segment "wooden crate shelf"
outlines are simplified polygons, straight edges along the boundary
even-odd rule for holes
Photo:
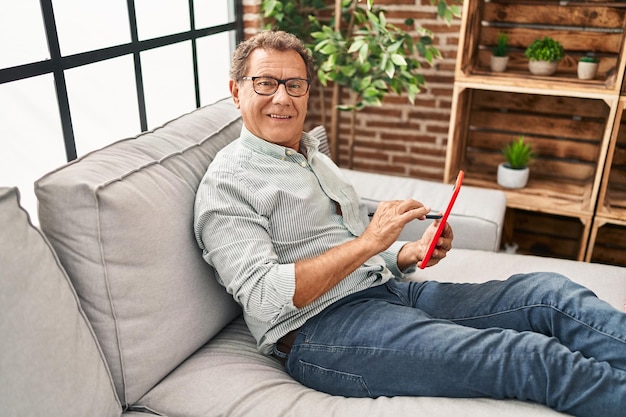
[[[617,116],[615,120],[613,131],[613,136],[608,153],[606,167],[599,200],[598,215],[608,219],[621,220],[626,219],[626,96],[620,99]]]
[[[468,0],[464,2],[451,111],[444,181],[452,182],[460,168],[466,171],[466,184],[489,188],[500,188],[496,183],[497,166],[504,161],[501,151],[503,146],[521,135],[531,144],[536,156],[530,166],[530,181],[524,189],[505,190],[508,208],[503,243],[518,243],[521,252],[583,260],[619,262],[619,250],[626,254],[626,246],[623,242],[626,223],[626,61],[626,0]],[[563,45],[566,55],[553,76],[536,76],[529,73],[525,49],[536,39],[551,36]],[[509,36],[509,65],[504,73],[490,72],[489,63],[492,50],[501,31]],[[578,58],[591,53],[600,60],[598,75],[592,80],[578,80],[576,71]],[[608,254],[601,259],[600,247]]]
[[[448,143],[447,181],[454,177],[459,169],[466,170],[466,183],[488,188],[500,188],[496,182],[497,165],[504,161],[500,151],[505,144],[522,135],[531,145],[536,156],[530,167],[531,173],[528,186],[520,190],[506,190],[509,207],[576,216],[587,216],[593,214],[601,179],[601,172],[611,133],[609,120],[617,107],[617,103],[598,99],[530,94],[467,88],[457,88],[455,92],[456,116],[455,127]]]
[[[626,266],[626,220],[621,221],[610,218],[606,218],[599,216],[595,218],[589,242],[589,248],[586,259],[587,261],[615,265]]]
[[[568,259],[584,260],[585,252],[587,245],[587,238],[592,223],[591,216],[575,219],[570,217],[539,213],[535,211],[529,211],[518,209],[507,209],[503,238],[503,250],[508,245],[517,245],[517,253]]]
[[[565,1],[494,0],[490,1],[479,0],[464,2],[464,18],[461,30],[460,55],[457,61],[456,80],[517,86],[530,80],[539,88],[555,88],[586,93],[618,92],[622,87],[624,59],[624,30],[626,19],[626,3],[617,1]],[[546,77],[531,75],[528,70],[528,61],[523,52],[534,40],[548,36],[562,43],[567,55],[559,64],[556,74]],[[505,73],[492,73],[489,68],[489,60],[500,31],[509,37],[509,64]],[[595,79],[582,81],[577,78],[577,63],[579,58],[590,53],[599,58],[599,70]]]

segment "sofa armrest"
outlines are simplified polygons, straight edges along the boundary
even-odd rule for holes
[[[454,231],[454,248],[477,249],[491,251],[499,251],[506,204],[506,196],[502,191],[463,185],[448,220]],[[357,192],[372,211],[380,201],[412,198],[430,206],[433,212],[444,211],[451,196],[452,190],[452,185],[438,182],[418,179],[342,169],[347,178],[351,181]],[[431,221],[413,221],[406,226],[400,236],[400,240],[417,240],[422,234]]]

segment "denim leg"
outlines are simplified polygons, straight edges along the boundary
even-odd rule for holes
[[[424,285],[409,285],[407,303],[424,311],[432,317],[450,320],[458,324],[482,329],[496,327],[524,331],[530,331],[557,338],[559,342],[571,350],[581,352],[584,356],[607,362],[614,368],[626,371],[626,315],[598,298],[588,289],[559,274],[551,273],[517,274],[504,281],[492,281],[482,284],[452,284],[429,282]],[[399,297],[404,298],[402,286],[391,285],[392,291],[396,291]]]
[[[511,314],[508,320],[515,323],[511,326],[504,326],[503,307],[492,299],[496,286],[509,287],[510,283],[484,285],[491,297],[472,295],[481,293],[480,286],[437,284],[388,284],[345,298],[307,322],[296,339],[286,366],[289,373],[305,385],[331,394],[358,397],[396,396],[400,395],[425,396],[514,398],[542,403],[558,410],[581,416],[623,416],[626,409],[626,373],[602,361],[571,351],[554,336],[541,334],[526,328],[533,318],[520,319]],[[490,326],[483,316],[494,316],[498,325]],[[448,318],[433,317],[431,313],[448,314]],[[496,307],[482,308],[485,302],[493,303]],[[618,358],[626,354],[624,350],[611,356]],[[480,307],[476,316],[471,311],[476,305]],[[460,325],[451,320],[458,320],[470,325]],[[525,286],[518,286],[521,298]],[[439,299],[449,305],[435,305]],[[620,329],[610,329],[616,335]],[[525,310],[518,305],[514,310]]]

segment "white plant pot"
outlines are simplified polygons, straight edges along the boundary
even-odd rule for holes
[[[503,72],[506,70],[509,58],[508,56],[496,56],[492,55],[490,61],[490,65],[491,71],[496,72]]]
[[[533,75],[551,75],[555,73],[559,62],[545,61],[532,61],[532,60],[528,62],[529,70]]]
[[[588,80],[595,78],[598,68],[598,62],[578,62],[577,72],[579,79]]]
[[[514,189],[524,188],[527,184],[529,176],[529,169],[528,167],[521,169],[513,169],[507,166],[506,163],[502,163],[498,166],[497,177],[497,181],[500,186],[507,188]]]

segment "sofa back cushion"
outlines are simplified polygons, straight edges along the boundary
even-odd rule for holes
[[[240,114],[230,100],[224,100],[185,115],[154,130],[95,151],[46,175],[37,182],[35,189],[39,202],[39,217],[41,228],[45,232],[74,284],[84,309],[94,328],[108,362],[119,397],[124,405],[131,405],[166,375],[241,312],[232,299],[217,283],[212,270],[203,260],[193,234],[193,211],[196,189],[214,155],[226,144],[238,137],[241,129]]]
[[[110,417],[121,415],[121,408],[107,367],[92,330],[79,304],[78,299],[66,274],[45,238],[31,223],[26,211],[19,207],[19,195],[16,188],[0,188],[0,388],[0,408],[2,416],[87,416]]]

